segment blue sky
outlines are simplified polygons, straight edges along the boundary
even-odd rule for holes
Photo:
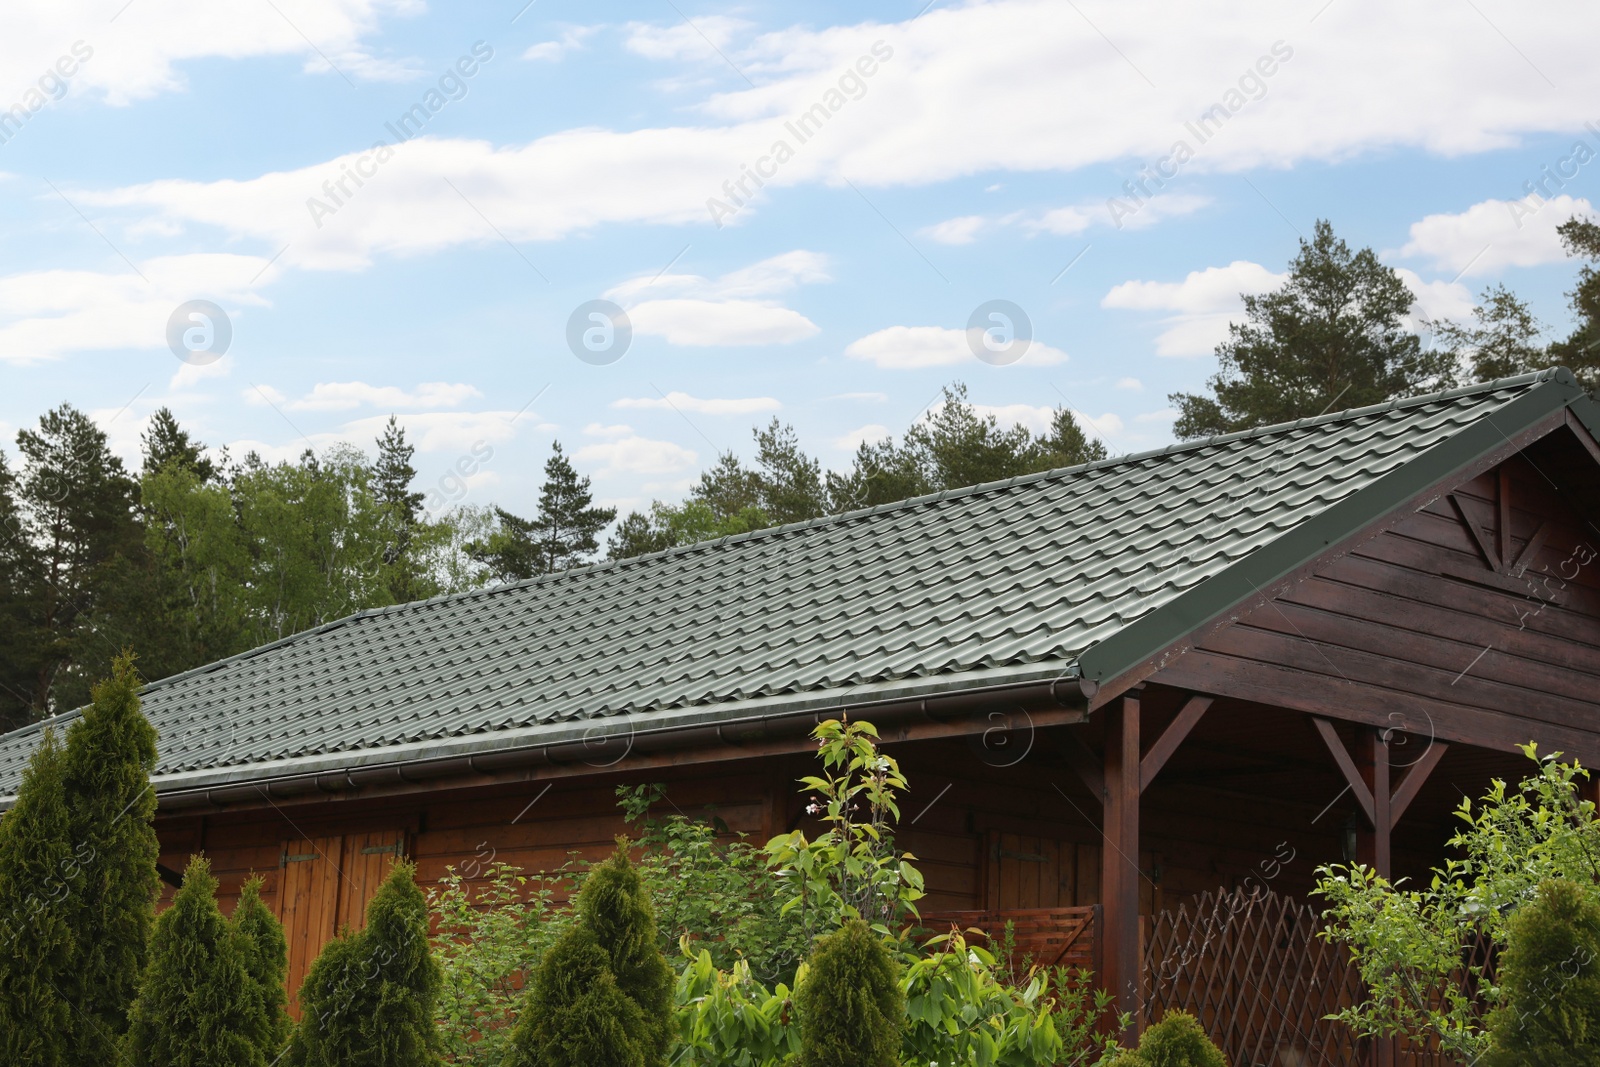
[[[4,440],[63,399],[95,414],[130,460],[149,413],[165,403],[205,442],[282,458],[345,439],[367,446],[391,411],[410,429],[425,488],[476,446],[492,449],[464,500],[531,512],[551,439],[559,438],[605,502],[627,508],[678,497],[721,449],[750,453],[750,427],[777,414],[828,466],[845,467],[856,440],[902,430],[954,379],[1005,420],[1040,425],[1058,403],[1076,409],[1117,452],[1170,440],[1169,391],[1200,388],[1242,292],[1271,288],[1318,216],[1406,273],[1423,315],[1463,318],[1484,286],[1503,281],[1529,300],[1554,337],[1571,327],[1564,293],[1574,277],[1553,228],[1594,199],[1600,138],[1600,73],[1591,56],[1600,10],[1578,1],[1525,6],[1497,0],[1138,4],[1075,0],[910,4],[625,3],[242,0],[224,6],[180,0],[12,0],[0,49],[0,109],[20,107],[0,137],[0,419]],[[964,330],[975,308],[997,298],[1023,308],[1035,338],[1020,362],[994,366],[973,356]],[[568,318],[595,298],[626,309],[634,338],[620,360],[595,366],[568,350]],[[228,352],[206,365],[181,361],[167,346],[168,318],[191,299],[215,302],[233,327]]]

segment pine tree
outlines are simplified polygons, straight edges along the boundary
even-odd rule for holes
[[[260,892],[264,880],[258,875],[245,882],[229,923],[242,940],[246,970],[261,998],[263,1009],[258,1030],[250,1036],[268,1062],[275,1060],[288,1039],[293,1024],[286,1011],[287,947],[283,925],[261,899]]]
[[[442,977],[428,944],[428,902],[415,882],[413,864],[397,864],[367,907],[365,930],[345,933],[330,943],[312,966],[300,990],[301,1021],[295,1031],[286,1060],[297,1067],[438,1067],[441,1043],[435,1029],[434,1014]]]
[[[130,653],[116,659],[111,677],[94,686],[92,703],[66,732],[64,789],[71,838],[83,860],[82,888],[64,896],[61,907],[75,938],[73,956],[63,974],[62,991],[74,1006],[73,1048],[67,1062],[75,1067],[104,1067],[114,1059],[146,963],[159,883],[156,867],[159,849],[152,821],[157,803],[148,778],[155,762],[155,732],[140,710],[139,679]]]
[[[621,990],[607,954],[589,928],[573,925],[544,953],[535,969],[512,1038],[512,1056],[507,1059],[518,1067],[646,1067],[652,1032],[638,1004]]]
[[[904,447],[915,459],[932,490],[958,488],[1017,476],[1031,471],[1032,436],[1026,427],[1018,425],[1003,429],[993,414],[980,414],[968,398],[966,385],[956,381],[943,389],[943,401],[904,435]]]
[[[0,450],[0,732],[25,725],[35,718],[35,694],[40,664],[40,633],[37,627],[40,571],[36,552],[27,532],[18,498],[18,483],[4,452]]]
[[[853,920],[816,943],[806,976],[795,995],[800,1014],[801,1044],[798,1067],[899,1067],[906,1006],[894,961],[882,943],[863,921]]]
[[[1502,284],[1485,289],[1473,311],[1472,325],[1449,322],[1431,322],[1437,344],[1457,366],[1467,368],[1472,381],[1488,381],[1520,374],[1550,365],[1549,351],[1535,343],[1542,327],[1528,306]]]
[[[1600,268],[1600,223],[1592,219],[1573,217],[1557,228],[1568,255],[1588,261],[1580,270],[1575,288],[1568,295],[1578,324],[1570,337],[1551,346],[1551,360],[1573,370],[1581,384],[1592,392],[1600,388]]]
[[[428,595],[428,589],[420,579],[419,568],[414,557],[416,533],[422,521],[424,494],[411,489],[417,473],[411,462],[416,448],[407,442],[405,432],[392,414],[383,434],[377,441],[378,458],[374,468],[373,491],[384,512],[391,540],[384,553],[391,592],[396,602],[403,603]]]
[[[217,474],[215,464],[204,455],[205,446],[192,438],[179,424],[170,409],[164,406],[152,415],[149,425],[141,436],[144,474],[150,474],[174,466],[193,473],[201,483],[210,482]]]
[[[130,1023],[126,1046],[131,1067],[265,1067],[268,1061],[258,1040],[267,1027],[262,993],[246,967],[247,946],[244,936],[224,919],[215,900],[216,882],[204,857],[194,856],[189,862],[181,886],[168,909],[156,920],[150,947],[150,961],[129,1014]]]
[[[1107,449],[1101,441],[1089,439],[1073,412],[1065,407],[1059,407],[1054,411],[1050,430],[1038,443],[1032,465],[1040,470],[1074,466],[1107,458]]]
[[[84,414],[67,404],[42,416],[37,430],[21,430],[17,438],[22,461],[18,490],[25,536],[31,544],[37,571],[33,585],[39,592],[31,622],[42,654],[31,689],[35,715],[70,710],[87,702],[91,680],[108,669],[118,650],[104,643],[107,578],[119,561],[142,558],[143,545],[135,517],[136,486],[119,459],[111,453],[106,434]]]
[[[1219,1049],[1210,1040],[1193,1015],[1179,1011],[1168,1011],[1160,1021],[1143,1032],[1137,1050],[1122,1051],[1112,1062],[1111,1067],[1228,1067],[1226,1060]]]
[[[64,753],[51,730],[46,730],[25,771],[14,806],[0,821],[0,1062],[12,1067],[59,1067],[66,1062],[73,1019],[71,1007],[63,994],[64,977],[73,957],[74,939],[63,904],[66,895],[85,891],[71,839],[64,789]]]
[[[1181,438],[1194,438],[1309,417],[1331,410],[1365,406],[1448,384],[1452,370],[1447,354],[1423,351],[1420,340],[1405,324],[1416,299],[1398,273],[1382,264],[1370,248],[1353,253],[1326,220],[1318,220],[1311,240],[1302,240],[1285,285],[1272,293],[1243,296],[1247,323],[1230,325],[1230,338],[1216,348],[1220,369],[1208,382],[1212,395],[1170,394],[1180,413],[1174,432]]]
[[[671,1040],[671,1020],[674,974],[660,951],[653,908],[638,873],[629,860],[625,840],[619,840],[616,852],[590,872],[579,894],[576,909],[579,924],[593,935],[596,942],[605,952],[619,991],[639,1007],[644,1027],[641,1043],[645,1067],[663,1067]]]
[[[1593,890],[1562,879],[1541,883],[1535,900],[1522,906],[1510,919],[1506,950],[1501,957],[1499,979],[1504,998],[1488,1020],[1491,1047],[1483,1059],[1484,1067],[1594,1067],[1600,1063],[1600,907],[1593,898]]]
[[[754,430],[757,447],[758,480],[761,508],[770,523],[778,525],[816,518],[827,512],[827,496],[819,462],[802,451],[794,428],[774,417],[767,428]]]
[[[543,571],[548,573],[578,565],[598,550],[597,534],[616,517],[616,509],[593,508],[589,477],[579,477],[564,455],[560,443],[553,444],[553,454],[545,468],[546,481],[541,490],[538,516],[533,525],[540,547],[540,558]]]

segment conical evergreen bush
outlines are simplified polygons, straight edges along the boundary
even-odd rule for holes
[[[514,1063],[522,1067],[663,1067],[670,1042],[674,976],[659,948],[653,909],[637,872],[628,859],[626,839],[619,839],[615,854],[592,869],[576,897],[574,925],[543,955],[531,978],[512,1039]]]
[[[365,930],[343,933],[328,945],[311,967],[298,995],[302,1015],[285,1062],[306,1067],[433,1067],[439,1063],[440,1042],[433,1019],[442,975],[429,947],[427,901],[415,882],[412,864],[398,863],[367,907]]]
[[[64,792],[69,819],[69,837],[82,864],[80,881],[62,898],[62,911],[74,936],[74,949],[62,983],[62,993],[74,1007],[69,1067],[102,1067],[115,1062],[131,1006],[145,970],[159,884],[156,866],[159,849],[152,821],[157,801],[148,781],[156,758],[156,733],[141,711],[138,693],[141,683],[130,652],[116,658],[112,676],[93,687],[92,702],[66,734]]]
[[[886,947],[864,922],[855,919],[816,943],[806,977],[795,993],[800,1015],[801,1043],[798,1067],[895,1067],[899,1065],[906,1006],[896,966]]]
[[[1208,1037],[1193,1015],[1180,1011],[1169,1011],[1164,1014],[1160,1022],[1148,1028],[1141,1036],[1137,1050],[1123,1051],[1113,1062],[1113,1067],[1228,1067],[1225,1057]]]
[[[674,974],[660,950],[653,908],[639,875],[628,858],[625,840],[619,840],[617,849],[610,858],[592,870],[579,893],[576,909],[579,923],[593,934],[595,941],[606,953],[619,991],[639,1007],[646,1029],[644,1067],[663,1067],[671,1040]]]
[[[264,1067],[268,1062],[260,1043],[267,1024],[262,994],[247,968],[248,949],[244,937],[225,920],[216,902],[216,882],[204,857],[192,857],[171,906],[156,920],[150,948],[150,961],[139,994],[130,1011],[126,1050],[130,1067]]]
[[[46,730],[22,777],[16,803],[0,822],[0,1062],[13,1067],[60,1067],[68,1052],[72,1010],[61,991],[64,975],[71,962],[75,943],[61,901],[75,889],[76,861],[71,844],[64,793],[64,753],[52,730]]]
[[[245,881],[230,924],[242,939],[247,972],[263,1000],[262,1029],[252,1037],[269,1062],[276,1058],[288,1039],[293,1024],[286,1010],[287,995],[285,988],[288,967],[286,938],[281,923],[259,897],[263,879],[258,876]]]
[[[610,964],[609,956],[590,929],[574,925],[543,954],[535,970],[512,1038],[511,1067],[646,1067],[647,1046],[656,1039],[638,1004],[621,991]]]
[[[1482,1062],[1488,1067],[1591,1067],[1600,1064],[1600,909],[1589,890],[1565,879],[1542,882],[1535,900],[1522,906],[1511,918],[1499,974],[1504,999],[1488,1021],[1491,1045]]]

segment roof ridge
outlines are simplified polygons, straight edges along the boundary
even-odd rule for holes
[[[146,691],[185,679],[369,617],[422,608],[441,602],[467,602],[560,582],[571,581],[693,553],[709,552],[724,546],[780,536],[810,528],[844,523],[896,511],[907,511],[931,503],[968,497],[1117,466],[1141,463],[1151,459],[1335,422],[1355,420],[1382,412],[1418,407],[1470,395],[1560,380],[1576,387],[1576,380],[1567,369],[1558,367],[1524,374],[1271,425],[1170,444],[1158,448],[926,494],[836,514],[738,533],[616,560],[602,560],[579,567],[496,586],[439,595],[421,600],[366,609],[146,685]]]

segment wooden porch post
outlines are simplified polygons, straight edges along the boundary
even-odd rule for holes
[[[1107,708],[1107,737],[1104,762],[1104,823],[1101,862],[1103,919],[1102,935],[1103,987],[1117,995],[1117,1010],[1131,1013],[1133,1021],[1123,1041],[1135,1041],[1141,1031],[1141,962],[1139,948],[1139,816],[1141,785],[1140,701],[1137,694],[1123,696],[1119,705]]]
[[[1358,861],[1369,866],[1385,879],[1392,879],[1391,844],[1392,819],[1391,814],[1390,762],[1388,738],[1381,728],[1371,727],[1362,730],[1357,757],[1360,772],[1372,798],[1371,831],[1358,838]]]

